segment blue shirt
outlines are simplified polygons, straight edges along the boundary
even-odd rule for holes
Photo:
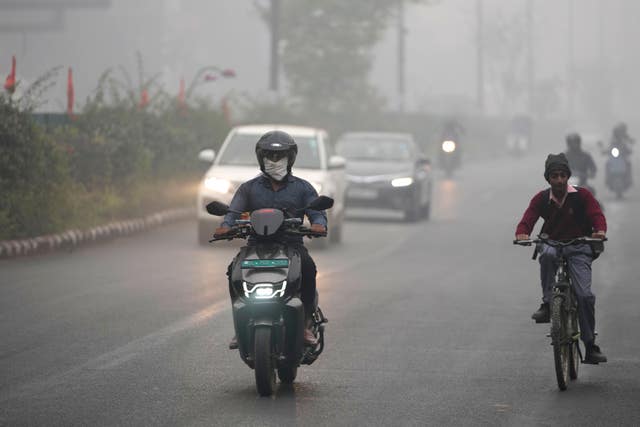
[[[273,208],[282,210],[289,209],[302,209],[319,196],[309,181],[288,174],[283,182],[284,186],[274,192],[270,179],[262,174],[242,184],[235,193],[230,204],[230,209],[241,212],[251,212],[258,209],[267,208]],[[304,211],[300,210],[296,216],[303,219],[305,213],[313,224],[320,224],[327,227],[327,218],[325,212],[308,209]],[[230,227],[235,224],[235,220],[239,218],[239,214],[230,212],[225,215],[222,226]],[[302,237],[295,236],[293,240],[302,242]]]

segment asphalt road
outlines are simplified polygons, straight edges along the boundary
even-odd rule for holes
[[[452,180],[439,180],[432,220],[413,224],[403,223],[395,213],[351,211],[344,233],[344,243],[327,250],[312,250],[319,269],[320,304],[329,319],[326,350],[314,365],[301,368],[294,386],[280,387],[273,398],[261,398],[256,395],[253,373],[227,345],[233,332],[224,272],[238,245],[224,243],[210,249],[195,244],[195,223],[185,222],[76,252],[0,262],[0,425],[345,425],[494,425],[638,425],[640,421],[640,323],[638,275],[640,192],[636,186],[623,201],[617,201],[596,183],[611,227],[606,252],[594,264],[598,341],[610,362],[599,366],[581,365],[580,377],[565,393],[557,390],[547,326],[533,324],[529,314],[539,305],[538,265],[531,260],[531,249],[512,246],[514,227],[534,192],[544,187],[543,158],[504,159],[468,166]]]

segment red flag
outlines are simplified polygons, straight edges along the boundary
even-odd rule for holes
[[[184,78],[180,78],[180,83],[178,97],[178,104],[179,108],[184,109],[186,106],[185,84]]]
[[[139,104],[139,108],[142,109],[146,107],[149,103],[149,99],[148,92],[146,88],[143,88],[141,92],[141,96]]]
[[[16,86],[16,61],[15,54],[12,58],[12,66],[10,74],[7,77],[4,85],[4,89],[12,95],[14,93]]]
[[[74,117],[73,111],[74,101],[74,91],[73,78],[72,69],[70,66],[68,70],[67,93],[67,113],[70,118]]]

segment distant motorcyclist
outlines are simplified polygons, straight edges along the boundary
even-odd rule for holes
[[[608,154],[613,148],[617,148],[620,158],[624,159],[627,166],[626,175],[626,179],[630,187],[632,183],[632,167],[630,157],[632,153],[631,145],[635,144],[635,140],[629,135],[627,126],[625,122],[619,122],[613,129],[609,147],[606,153]]]
[[[628,134],[628,130],[627,126],[625,122],[620,122],[614,127],[612,131],[612,135],[610,143],[610,147],[613,148],[614,147],[619,149],[622,156],[625,157],[631,154],[631,145],[635,144],[635,140]]]
[[[296,142],[288,133],[280,131],[270,131],[261,136],[256,145],[255,150],[262,174],[242,184],[235,193],[230,203],[230,209],[237,212],[244,212],[267,208],[274,208],[286,211],[306,206],[319,195],[310,183],[303,179],[294,176],[290,173],[298,151]],[[291,236],[289,243],[295,246],[301,257],[302,278],[301,297],[307,318],[304,333],[305,344],[315,345],[317,340],[309,327],[310,316],[314,311],[316,291],[316,266],[303,243],[302,236]],[[324,212],[306,210],[311,223],[311,232],[326,233],[327,219]],[[230,212],[224,218],[223,222],[215,231],[214,237],[220,237],[230,232],[232,226],[239,217],[238,213]],[[229,345],[231,349],[237,348],[237,337],[234,337]],[[232,265],[230,265],[227,273],[230,281]],[[254,243],[250,239],[248,244]]]
[[[565,153],[568,160],[570,168],[573,174],[579,178],[579,185],[588,188],[587,180],[595,177],[597,170],[595,163],[591,155],[582,149],[581,144],[581,136],[577,133],[571,133],[566,136],[567,151]]]
[[[518,224],[515,232],[517,240],[528,240],[538,219],[541,217],[545,220],[540,233],[546,233],[550,239],[560,241],[586,236],[603,239],[606,237],[607,223],[599,204],[590,192],[580,187],[576,188],[568,184],[568,180],[571,175],[571,170],[565,155],[561,153],[555,155],[550,153],[546,160],[544,176],[551,187],[537,193],[532,199],[521,220]],[[591,292],[592,274],[591,264],[594,258],[590,247],[585,243],[564,251],[569,257],[569,271],[577,296],[581,336],[586,348],[585,363],[602,363],[608,360],[595,343],[595,295]],[[538,323],[550,323],[550,303],[555,273],[558,267],[556,263],[557,253],[554,247],[544,244],[540,253],[540,275],[543,295],[541,307],[531,316]]]

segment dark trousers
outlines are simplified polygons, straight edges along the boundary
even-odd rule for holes
[[[301,272],[302,276],[301,291],[301,298],[305,309],[305,313],[312,313],[315,309],[316,285],[316,277],[317,269],[314,261],[310,255],[306,247],[302,243],[294,246],[301,256]],[[227,275],[229,279],[229,292],[232,299],[234,293],[232,288],[231,277],[231,273],[233,262],[227,268]]]

